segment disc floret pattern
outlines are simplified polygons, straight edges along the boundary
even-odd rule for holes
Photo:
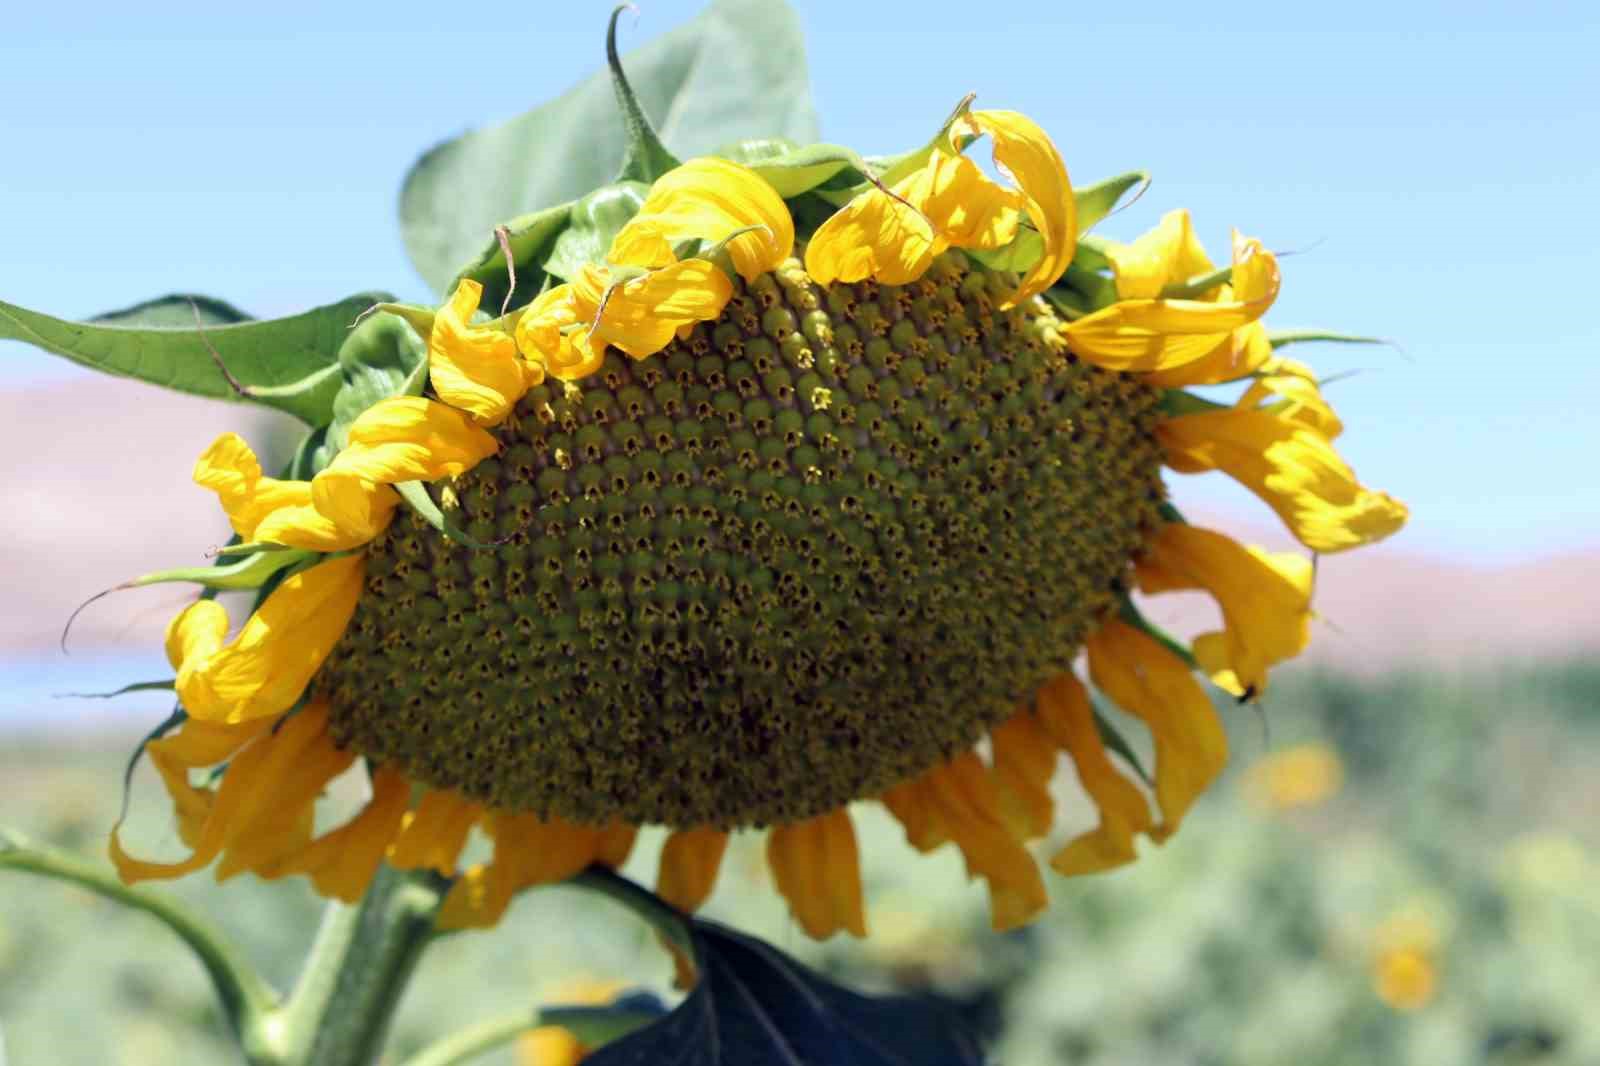
[[[369,546],[365,591],[348,631],[317,679],[340,744],[491,806],[597,825],[610,819],[723,828],[797,821],[880,792],[969,747],[1048,678],[1066,670],[1085,637],[1113,606],[1131,561],[1159,521],[1158,389],[1078,361],[1061,342],[1062,323],[1038,301],[1000,311],[1014,279],[974,269],[953,252],[908,285],[814,284],[796,259],[737,288],[725,311],[645,361],[610,353],[599,372],[572,384],[551,380],[529,391],[496,434],[502,450],[450,484],[445,501],[471,536],[500,546],[478,551],[448,541],[420,520],[399,520]]]

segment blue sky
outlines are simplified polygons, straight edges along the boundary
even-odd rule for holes
[[[1109,235],[1131,237],[1173,206],[1189,206],[1208,245],[1221,257],[1232,224],[1280,249],[1313,249],[1285,261],[1285,288],[1270,325],[1335,327],[1393,338],[1402,349],[1301,349],[1323,369],[1373,368],[1335,388],[1348,429],[1341,447],[1363,478],[1409,500],[1417,518],[1398,545],[1458,559],[1498,563],[1600,544],[1600,497],[1591,463],[1600,450],[1600,318],[1587,288],[1600,276],[1600,74],[1600,5],[1539,3],[1147,4],[875,4],[831,1],[801,5],[824,137],[874,153],[919,143],[965,91],[977,91],[980,105],[1023,109],[1053,133],[1079,183],[1142,166],[1157,180],[1142,202],[1107,225]],[[83,316],[177,289],[208,292],[269,316],[378,286],[420,301],[427,293],[405,258],[393,217],[400,177],[419,150],[464,128],[506,117],[553,96],[600,65],[606,2],[399,8],[350,4],[206,5],[23,5],[0,40],[0,298],[66,316]],[[689,19],[701,5],[687,0],[644,0],[624,39],[638,42]],[[1,341],[6,389],[80,373]],[[1203,498],[1233,501],[1226,488],[1206,486]]]

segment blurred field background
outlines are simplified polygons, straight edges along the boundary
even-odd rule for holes
[[[1592,85],[1600,16],[1591,4],[1469,5],[1358,0],[1334,10],[1250,0],[1223,8],[1022,4],[939,18],[938,5],[800,3],[824,137],[871,152],[905,147],[971,88],[984,106],[1024,109],[1056,136],[1079,182],[1146,166],[1157,184],[1105,232],[1126,239],[1183,205],[1216,255],[1233,223],[1284,252],[1285,288],[1270,325],[1332,327],[1393,338],[1402,349],[1304,349],[1321,372],[1361,371],[1329,392],[1349,427],[1339,447],[1366,480],[1409,501],[1415,522],[1389,544],[1321,560],[1316,638],[1306,659],[1279,670],[1261,709],[1226,707],[1234,765],[1166,846],[1112,876],[1051,882],[1053,909],[1031,929],[1001,937],[987,931],[986,900],[951,853],[913,859],[892,823],[862,811],[872,938],[813,945],[783,915],[752,838],[732,852],[709,910],[861,988],[923,990],[960,1004],[1009,1066],[1600,1064],[1600,502],[1591,465],[1600,443],[1600,320],[1592,314],[1600,103]],[[376,286],[426,300],[395,236],[393,198],[403,168],[428,144],[551,97],[598,66],[605,4],[479,5],[469,23],[395,13],[403,6],[281,4],[271,13],[184,2],[147,7],[36,5],[12,13],[0,53],[0,126],[17,161],[0,172],[0,298],[78,318],[172,291],[207,292],[269,317]],[[161,587],[106,598],[79,618],[66,656],[57,646],[64,620],[87,596],[140,573],[199,561],[227,535],[212,498],[188,482],[193,458],[223,429],[242,431],[270,462],[289,446],[285,423],[90,375],[11,343],[0,346],[0,809],[0,824],[100,857],[128,751],[169,709],[161,698],[59,698],[167,675],[160,631],[186,593]],[[0,1030],[7,1066],[225,1062],[230,1054],[200,969],[162,928],[74,890],[0,873]],[[643,930],[607,905],[555,888],[524,895],[500,930],[451,938],[432,949],[397,1018],[400,1051],[500,1010],[541,1000],[573,978],[615,978],[668,990],[668,968]],[[278,982],[288,982],[314,932],[318,906],[300,882],[214,884],[202,875],[165,888],[215,918]],[[1188,516],[1275,548],[1289,546],[1262,506],[1217,478],[1173,480]],[[144,841],[175,841],[147,772],[136,777],[134,815]],[[628,40],[640,41],[690,18],[701,0],[649,0]],[[1194,596],[1157,599],[1150,615],[1182,632],[1207,624],[1212,608]],[[1056,836],[1078,832],[1093,816],[1067,799]],[[657,841],[646,837],[628,873],[650,880]]]

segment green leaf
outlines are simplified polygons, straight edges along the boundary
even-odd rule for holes
[[[19,340],[109,374],[134,378],[169,389],[218,399],[251,402],[284,411],[316,426],[328,420],[340,382],[337,354],[357,316],[372,304],[393,298],[381,293],[365,293],[291,317],[208,326],[203,334],[192,326],[180,327],[70,322],[0,301],[0,338]],[[167,298],[114,314],[137,322],[153,316],[165,319],[172,311]],[[233,378],[251,392],[242,397],[217,365],[218,356]]]
[[[99,324],[135,327],[176,328],[181,329],[193,327],[197,312],[202,325],[206,327],[225,325],[254,320],[252,316],[222,300],[198,294],[170,294],[122,309],[94,316],[89,321]]]
[[[420,517],[449,540],[474,550],[494,550],[502,545],[477,541],[457,525],[454,521],[428,493],[425,483],[420,481],[409,481],[395,484],[395,488],[406,504]]]
[[[785,199],[790,199],[820,186],[845,170],[853,169],[858,172],[857,182],[865,180],[870,172],[867,162],[850,148],[826,143],[799,145],[782,138],[763,138],[741,141],[718,149],[715,154],[742,164],[757,172]]]
[[[1103,180],[1093,185],[1074,190],[1078,230],[1082,235],[1113,212],[1124,195],[1138,186],[1140,196],[1151,181],[1148,172],[1134,171]]]
[[[1154,787],[1153,780],[1142,764],[1138,754],[1106,716],[1097,703],[1092,709],[1092,713],[1097,733],[1105,747],[1122,758],[1147,785]]]
[[[551,245],[567,226],[575,203],[563,203],[547,209],[520,216],[504,224],[506,243],[510,249],[516,273],[516,288],[509,305],[517,308],[531,301],[541,290],[548,275],[543,265]],[[449,285],[448,290],[453,292],[460,280],[467,277],[484,285],[481,308],[492,313],[506,302],[508,275],[504,250],[498,238],[491,237],[478,257],[467,265]]]
[[[570,282],[585,263],[603,261],[617,232],[636,215],[648,193],[649,185],[635,181],[620,181],[589,193],[571,207],[569,225],[557,237],[543,268],[549,273]]]
[[[428,346],[405,319],[391,313],[380,312],[367,316],[348,336],[338,352],[338,364],[342,382],[332,403],[332,418],[323,443],[330,457],[345,447],[350,426],[360,414],[381,400],[398,395],[420,395],[426,382],[428,363]]]
[[[977,1066],[985,1060],[978,1042],[953,1005],[932,996],[863,996],[839,986],[759,940],[714,923],[695,920],[690,926],[700,978],[692,992],[668,1015],[584,1056],[586,1066],[671,1062],[686,1066],[795,1066],[824,1063],[838,1066]]]
[[[607,72],[601,71],[554,101],[507,122],[468,133],[432,149],[414,165],[401,192],[400,217],[407,250],[422,277],[440,292],[489,240],[495,226],[515,217],[574,200],[613,180],[623,160],[628,137]],[[818,137],[797,19],[783,0],[717,0],[696,19],[623,57],[628,77],[643,110],[655,119],[661,139],[681,159],[710,153],[716,146],[747,137],[787,137],[805,143]]]

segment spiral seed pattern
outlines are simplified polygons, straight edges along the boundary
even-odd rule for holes
[[[591,824],[610,820],[728,828],[799,820],[879,792],[972,744],[1052,675],[1067,669],[1082,640],[1112,607],[1130,562],[1159,520],[1158,389],[1077,362],[1060,342],[1060,321],[1040,304],[998,311],[1011,282],[950,253],[906,287],[812,283],[797,260],[737,290],[721,318],[637,363],[614,352],[591,378],[533,388],[498,431],[503,450],[442,489],[443,504],[474,539],[504,542],[495,550],[469,550],[404,513],[368,549],[367,588],[345,637],[318,677],[340,744],[491,805]]]

